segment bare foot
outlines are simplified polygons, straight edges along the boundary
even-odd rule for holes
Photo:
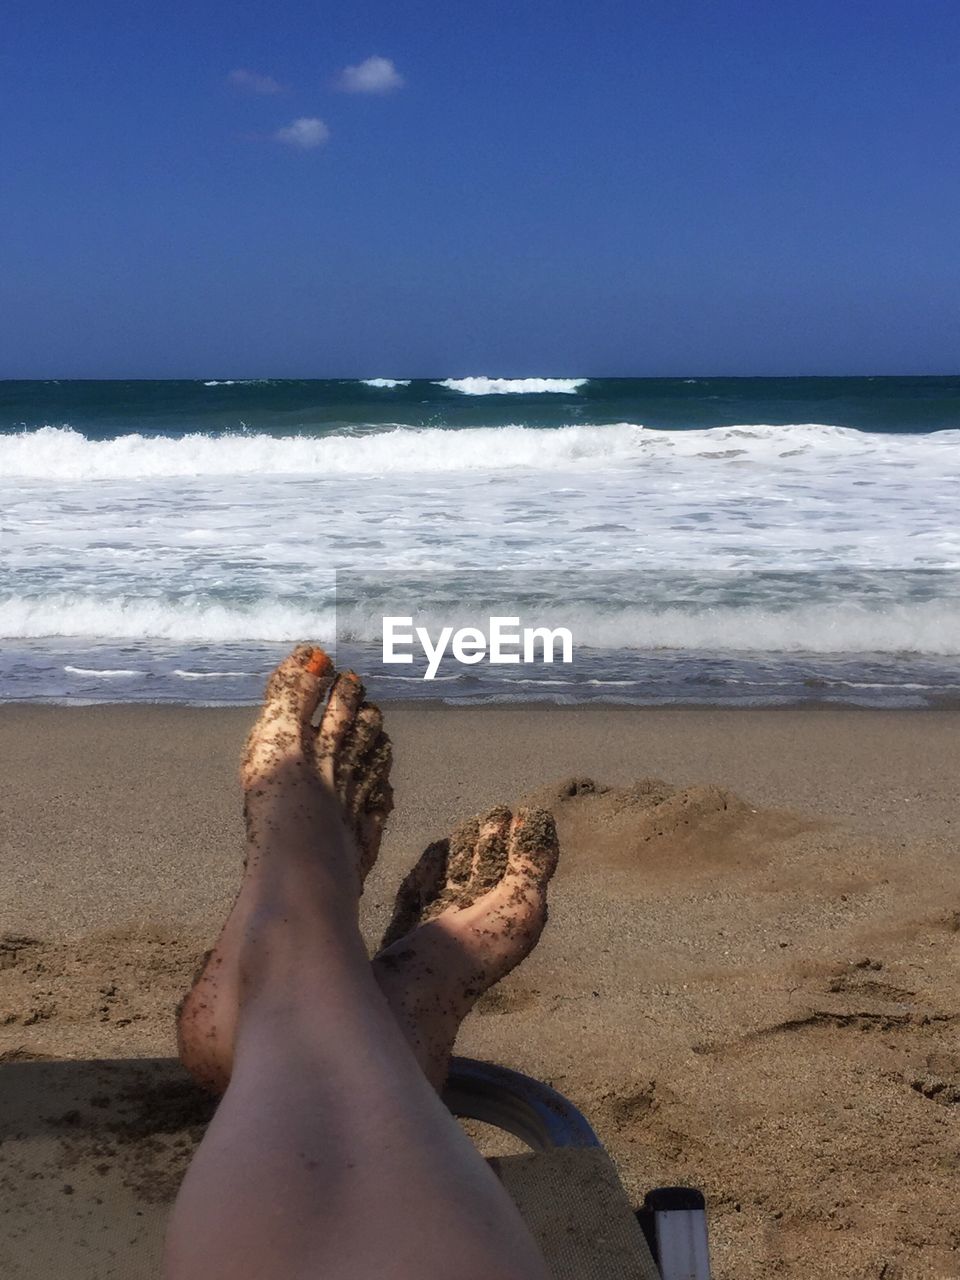
[[[332,855],[344,855],[352,865],[357,893],[377,856],[385,820],[393,804],[389,776],[391,757],[379,710],[363,701],[363,686],[351,672],[334,680],[332,666],[323,651],[302,647],[277,669],[269,682],[264,708],[250,736],[242,767],[249,846],[243,886],[219,939],[181,1007],[177,1028],[182,1062],[202,1085],[221,1094],[229,1083],[240,994],[240,956],[250,919],[263,897],[258,870],[263,845],[298,851],[315,851],[318,883]],[[558,848],[553,818],[544,810],[521,811],[515,819],[502,807],[460,826],[450,838],[430,845],[400,888],[392,922],[372,966],[376,979],[427,1077],[440,1088],[459,1026],[479,996],[507,974],[534,948],[546,920],[546,889],[557,862]],[[312,714],[329,692],[318,729],[312,727]]]
[[[240,959],[252,914],[264,905],[264,878],[260,875],[262,850],[283,848],[285,857],[315,856],[318,884],[332,866],[340,884],[352,885],[356,899],[378,854],[384,824],[393,804],[389,778],[391,751],[379,710],[365,701],[362,682],[351,672],[335,677],[332,663],[321,649],[301,645],[271,676],[261,712],[248,740],[241,768],[248,847],[243,880],[238,897],[217,942],[178,1012],[178,1037],[181,1061],[201,1084],[221,1094],[229,1083],[240,996],[241,972]],[[325,699],[318,728],[312,718]]]
[[[327,841],[331,822],[347,837],[353,854],[359,889],[377,857],[385,821],[391,810],[393,798],[389,780],[392,756],[379,708],[364,700],[364,687],[354,672],[337,674],[323,649],[302,645],[276,669],[268,682],[263,708],[249,736],[240,770],[248,838],[248,871],[266,837],[282,831],[308,847]],[[313,728],[313,717],[323,703],[318,726]]]
[[[547,887],[557,865],[559,850],[553,817],[543,809],[521,809],[515,817],[503,806],[459,826],[450,838],[430,845],[400,887],[393,918],[373,964],[374,974],[427,1077],[438,1089],[442,1086],[459,1026],[479,997],[516,967],[536,945],[547,919]]]

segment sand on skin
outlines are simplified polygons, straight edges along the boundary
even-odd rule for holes
[[[524,796],[552,805],[563,849],[547,931],[534,957],[479,1005],[463,1030],[459,1051],[498,1060],[552,1081],[590,1114],[635,1198],[649,1185],[692,1181],[710,1199],[716,1276],[742,1280],[763,1276],[943,1277],[960,1275],[960,1231],[953,1208],[960,1171],[960,926],[955,795],[960,715],[942,712],[640,710],[628,708],[451,708],[407,705],[386,710],[396,748],[397,812],[364,901],[364,929],[372,942],[385,924],[397,882],[423,846],[470,812]],[[2,708],[0,752],[4,767],[0,845],[0,1053],[90,1059],[171,1053],[171,1010],[235,891],[241,845],[235,769],[250,710]]]

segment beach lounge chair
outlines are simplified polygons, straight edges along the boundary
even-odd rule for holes
[[[454,1115],[486,1123],[515,1136],[528,1146],[532,1154],[494,1158],[490,1161],[539,1241],[557,1280],[689,1280],[710,1280],[706,1216],[702,1194],[693,1188],[658,1188],[649,1192],[639,1212],[632,1209],[613,1164],[586,1118],[568,1099],[540,1081],[504,1067],[464,1058],[453,1058],[443,1098]]]
[[[7,1280],[158,1280],[165,1219],[183,1170],[213,1108],[173,1059],[129,1059],[112,1061],[8,1061],[0,1064],[0,1275]],[[531,1150],[490,1160],[541,1245],[556,1280],[709,1280],[704,1219],[697,1193],[653,1192],[643,1213],[648,1235],[630,1204],[613,1165],[585,1118],[569,1101],[544,1084],[506,1068],[454,1058],[445,1098],[454,1114],[485,1122],[516,1136]]]

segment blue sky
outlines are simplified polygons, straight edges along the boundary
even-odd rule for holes
[[[0,377],[595,375],[957,372],[960,358],[960,8],[954,0],[714,0],[538,0],[282,2],[10,0],[0,44]]]

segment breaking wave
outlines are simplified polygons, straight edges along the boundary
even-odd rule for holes
[[[63,638],[97,640],[105,639],[139,641],[147,639],[177,642],[206,642],[220,645],[251,641],[286,643],[292,638],[310,638],[330,644],[336,636],[333,610],[306,606],[275,599],[265,599],[245,604],[227,604],[198,597],[187,601],[154,600],[142,598],[90,596],[77,592],[24,597],[14,595],[0,601],[0,639]],[[78,674],[103,674],[90,670]]]
[[[960,602],[947,600],[904,601],[871,608],[861,603],[825,603],[724,605],[693,608],[637,606],[629,601],[598,614],[597,607],[573,601],[562,609],[523,617],[523,603],[516,602],[523,625],[565,626],[571,630],[575,649],[797,654],[879,654],[952,656],[960,654]],[[55,637],[91,640],[148,640],[225,645],[252,642],[288,643],[305,637],[331,645],[337,630],[334,609],[296,600],[269,598],[234,604],[197,597],[185,600],[85,596],[79,592],[0,599],[0,638],[22,640]],[[365,610],[340,617],[340,634],[364,643],[378,644],[381,637],[381,613]],[[414,621],[435,636],[443,626],[486,625],[486,618],[456,607],[440,616],[418,616]],[[118,670],[75,669],[75,675],[118,677],[137,673]],[[176,673],[185,679],[202,679],[207,674],[181,670]],[[214,674],[242,675],[233,671]]]
[[[656,459],[682,458],[714,465],[749,462],[776,466],[779,472],[823,456],[876,458],[883,463],[933,462],[953,468],[960,430],[946,430],[926,435],[881,435],[821,424],[727,427],[697,430],[656,430],[625,422],[609,426],[527,427],[517,425],[450,430],[402,427],[350,435],[190,434],[179,438],[133,434],[93,441],[70,427],[50,427],[0,435],[0,480],[28,478],[67,482],[171,477],[501,472],[520,469],[553,471],[618,469]]]

